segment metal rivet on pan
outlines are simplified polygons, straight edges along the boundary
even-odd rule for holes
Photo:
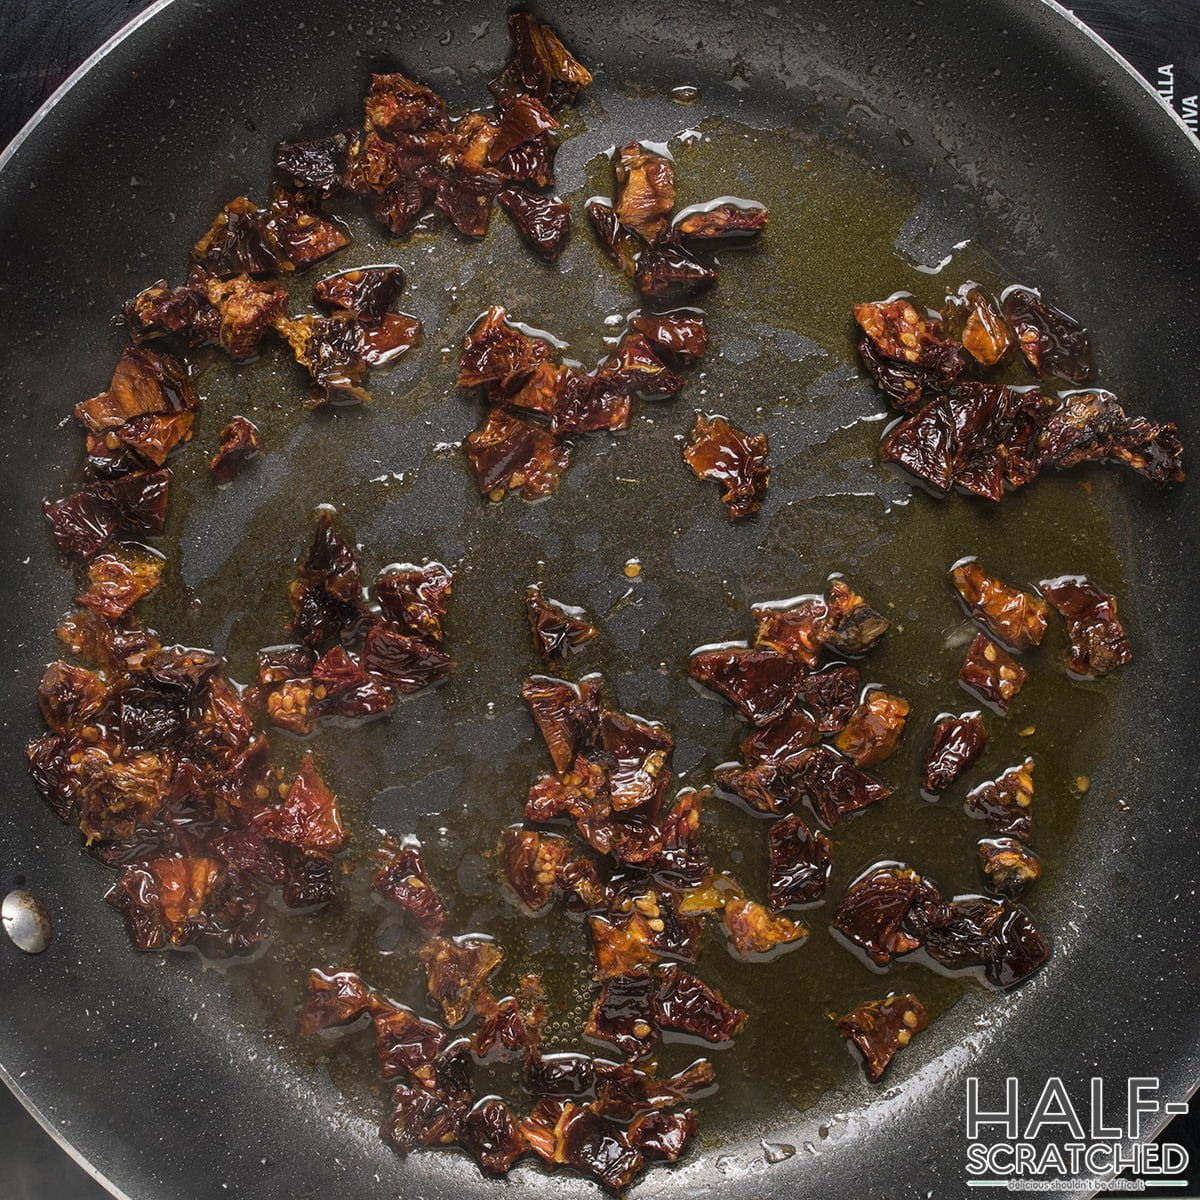
[[[31,893],[23,889],[16,889],[9,892],[0,904],[0,918],[5,932],[19,949],[30,954],[40,953],[48,947],[52,936],[51,922],[44,905]]]

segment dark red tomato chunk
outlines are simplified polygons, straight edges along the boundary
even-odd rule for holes
[[[882,1077],[899,1049],[909,1044],[913,1036],[928,1027],[928,1014],[923,1004],[912,994],[903,994],[867,1002],[836,1020],[837,1029],[860,1053],[867,1078],[874,1082]]]
[[[715,481],[723,487],[722,499],[734,520],[759,511],[765,498],[770,478],[770,469],[766,464],[768,442],[765,434],[749,435],[732,425],[723,417],[697,412],[690,439],[683,452],[685,461],[699,479]]]
[[[944,791],[977,760],[987,742],[987,730],[982,716],[977,710],[956,716],[946,715],[937,720],[930,747],[927,753],[921,786],[924,791],[934,794]]]
[[[777,651],[733,647],[726,649],[702,650],[692,655],[688,671],[693,679],[723,695],[756,726],[765,726],[783,716],[793,705],[800,691],[804,677],[804,667],[797,659]]]
[[[1105,593],[1084,576],[1043,580],[1039,585],[1049,602],[1066,621],[1071,644],[1069,666],[1072,671],[1082,676],[1102,676],[1132,661],[1132,653],[1126,633],[1117,615],[1116,598]]]
[[[823,898],[827,889],[832,867],[831,843],[823,833],[811,830],[799,814],[792,814],[772,823],[768,831],[769,862],[767,884],[768,906],[777,911],[792,905],[815,903]]]
[[[989,821],[997,834],[1027,840],[1031,837],[1033,822],[1032,804],[1034,793],[1033,775],[1034,759],[1028,758],[1022,763],[1009,768],[996,779],[980,785],[968,793],[965,803],[967,814],[977,819]]]
[[[598,628],[587,619],[584,610],[546,597],[538,584],[526,588],[525,607],[535,651],[544,664],[574,654],[599,633]]]

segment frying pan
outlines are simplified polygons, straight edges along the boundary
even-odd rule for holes
[[[702,1106],[713,1132],[679,1169],[648,1172],[637,1196],[964,1196],[963,1080],[1061,1076],[1076,1096],[1094,1074],[1120,1089],[1129,1075],[1158,1076],[1166,1099],[1184,1100],[1200,1078],[1200,1008],[1195,1001],[1197,774],[1194,686],[1196,488],[1162,492],[1096,472],[1093,492],[1051,480],[987,513],[974,501],[916,496],[872,462],[878,428],[865,415],[844,439],[834,405],[875,405],[851,366],[849,329],[841,329],[845,360],[772,426],[777,490],[758,524],[733,529],[681,470],[670,432],[684,426],[684,409],[581,461],[548,505],[482,505],[456,458],[429,448],[469,431],[478,413],[451,389],[437,350],[454,344],[484,294],[550,329],[577,286],[592,289],[600,312],[633,306],[577,233],[575,273],[540,274],[497,232],[483,249],[365,246],[410,270],[409,306],[426,320],[427,349],[378,387],[372,411],[311,418],[294,407],[299,382],[281,362],[216,376],[207,403],[262,415],[272,440],[258,471],[219,496],[202,495],[203,469],[185,468],[166,546],[192,604],[168,601],[152,615],[178,639],[250,646],[270,641],[281,589],[305,538],[307,508],[332,498],[386,559],[427,553],[475,561],[457,592],[463,665],[453,685],[321,750],[359,833],[375,822],[402,830],[433,810],[452,827],[512,820],[537,755],[513,694],[521,666],[520,628],[498,610],[538,570],[613,615],[608,669],[626,707],[677,717],[692,747],[734,724],[652,667],[737,624],[718,599],[724,582],[738,601],[817,571],[890,563],[871,574],[912,606],[917,628],[947,620],[919,610],[959,548],[936,531],[953,527],[1031,578],[1057,561],[1117,573],[1138,661],[1113,686],[1055,693],[1057,706],[1076,706],[1094,777],[1032,905],[1056,943],[1051,964],[1015,994],[962,993],[877,1090],[847,1072],[799,1106],[756,1100],[753,1078]],[[0,835],[2,869],[45,901],[57,931],[50,951],[34,958],[0,946],[0,1060],[6,1081],[54,1135],[116,1193],[134,1197],[456,1196],[597,1194],[592,1185],[523,1166],[502,1186],[451,1153],[396,1159],[376,1140],[373,1104],[326,1063],[298,1056],[283,1030],[288,1004],[237,966],[216,972],[191,955],[134,955],[101,895],[109,874],[79,851],[24,781],[22,745],[38,731],[33,682],[54,650],[46,632],[71,600],[72,573],[52,555],[38,509],[42,496],[61,493],[79,454],[78,437],[58,427],[72,402],[101,388],[121,340],[108,321],[124,296],[181,263],[216,207],[241,190],[263,191],[273,142],[349,124],[368,68],[398,61],[460,103],[476,96],[507,53],[500,6],[304,0],[175,0],[154,6],[84,66],[0,160],[0,444],[9,515],[3,529],[5,652],[2,748],[11,783]],[[895,256],[853,282],[918,279],[963,240],[994,249],[1009,276],[1037,284],[1094,328],[1102,379],[1133,404],[1195,436],[1189,402],[1200,368],[1196,326],[1200,159],[1152,92],[1060,8],[1027,0],[931,0],[918,4],[621,1],[542,9],[599,79],[558,162],[566,188],[609,143],[676,131],[715,113],[754,128],[798,127],[809,156],[841,155],[909,197]],[[851,258],[867,188],[773,204],[772,254],[807,246],[782,307],[836,299],[842,250]],[[803,352],[714,366],[705,384],[749,422],[735,395],[802,376]],[[758,275],[750,255],[731,263],[712,303],[716,339],[786,277]],[[640,554],[647,582],[626,606],[612,567]],[[889,829],[897,839],[924,817],[911,796]],[[680,111],[667,96],[680,83],[700,88],[699,109]],[[761,1141],[797,1147],[793,1156],[768,1165]],[[861,977],[854,986],[882,994],[894,981]],[[347,951],[329,926],[328,955]]]

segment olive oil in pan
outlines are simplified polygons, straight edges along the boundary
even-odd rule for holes
[[[767,964],[734,961],[714,924],[697,969],[751,1016],[734,1046],[714,1053],[721,1096],[701,1105],[702,1139],[711,1145],[744,1121],[807,1106],[856,1079],[857,1068],[826,1016],[895,990],[913,990],[939,1019],[974,982],[903,962],[879,975],[830,937],[827,918],[848,883],[871,862],[898,858],[935,879],[948,894],[980,890],[974,843],[990,831],[961,811],[965,790],[1031,754],[1036,761],[1035,838],[1046,876],[1025,901],[1052,941],[1058,932],[1054,899],[1076,823],[1102,818],[1105,733],[1121,680],[1078,684],[1064,675],[1065,637],[1056,623],[1042,646],[1021,659],[1032,675],[1006,718],[987,714],[990,739],[982,760],[934,805],[918,794],[919,767],[936,713],[979,707],[955,680],[972,630],[947,579],[950,564],[971,553],[1012,583],[1083,571],[1122,597],[1116,474],[1090,470],[1042,479],[996,506],[956,495],[941,502],[908,485],[877,460],[886,409],[857,369],[850,306],[906,289],[933,306],[968,277],[998,291],[1004,255],[968,245],[938,277],[921,272],[894,248],[919,198],[860,158],[789,129],[766,131],[712,118],[672,143],[683,207],[733,193],[768,205],[771,225],[758,242],[721,252],[721,282],[698,302],[708,314],[713,348],[677,400],[646,402],[629,432],[580,438],[560,492],[544,504],[489,503],[476,493],[459,444],[483,413],[480,401],[453,388],[460,338],[479,312],[491,303],[569,343],[565,354],[590,366],[602,357],[638,298],[595,245],[577,203],[572,241],[556,270],[537,263],[499,213],[485,242],[467,245],[446,231],[398,245],[347,209],[355,240],[344,256],[293,281],[296,302],[321,273],[363,263],[398,261],[411,280],[399,306],[425,321],[425,344],[374,382],[371,408],[309,414],[299,406],[304,380],[277,345],[248,367],[217,366],[206,376],[198,442],[207,448],[232,414],[250,416],[265,434],[262,458],[229,488],[214,493],[200,449],[179,457],[167,547],[176,583],[148,601],[144,618],[172,638],[225,652],[234,678],[251,679],[256,648],[285,640],[286,588],[309,537],[313,507],[331,502],[359,543],[366,577],[391,561],[436,558],[459,568],[445,630],[459,667],[444,685],[407,699],[382,719],[351,728],[327,727],[303,742],[273,730],[272,744],[288,764],[310,748],[339,797],[352,837],[339,901],[322,913],[277,916],[271,953],[244,969],[245,1022],[282,1042],[303,1070],[321,1065],[364,1115],[377,1116],[384,1087],[374,1080],[369,1032],[300,1041],[293,1020],[310,966],[351,966],[396,998],[425,1011],[417,938],[407,921],[372,898],[369,882],[377,828],[418,835],[449,912],[445,933],[488,932],[506,949],[496,984],[510,988],[525,969],[541,971],[550,997],[549,1047],[578,1048],[592,993],[587,930],[560,909],[528,919],[503,894],[495,848],[503,826],[520,820],[525,790],[550,761],[516,691],[537,670],[522,612],[524,586],[540,579],[548,595],[589,609],[602,633],[560,673],[603,672],[611,704],[665,722],[675,733],[678,784],[702,786],[746,732],[728,706],[689,684],[685,666],[694,646],[751,635],[750,603],[821,590],[829,572],[842,571],[894,624],[881,646],[861,664],[863,677],[907,698],[913,707],[900,751],[877,771],[895,794],[832,832],[834,870],[826,904],[805,910],[809,941]],[[771,436],[772,489],[760,516],[731,525],[712,486],[698,483],[682,464],[679,444],[696,408],[723,413],[741,427]],[[767,822],[714,795],[706,805],[702,838],[715,864],[764,899]],[[611,189],[608,159],[593,153],[573,201]],[[661,131],[608,129],[602,122],[585,131],[595,146]],[[705,1050],[669,1043],[659,1061],[674,1070]],[[897,1060],[897,1077],[923,1058],[920,1038]],[[516,1095],[507,1067],[480,1084]],[[1095,774],[1097,785],[1085,799],[1078,782]]]

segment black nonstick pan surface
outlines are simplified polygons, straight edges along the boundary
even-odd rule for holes
[[[874,458],[883,407],[855,369],[848,304],[906,287],[933,303],[964,278],[1034,283],[1092,329],[1101,380],[1138,409],[1193,435],[1200,161],[1148,89],[1059,9],[1041,3],[679,4],[667,1],[540,9],[598,75],[558,159],[560,190],[578,200],[604,188],[598,155],[632,138],[672,139],[687,202],[729,192],[768,202],[773,222],[762,247],[729,255],[707,308],[719,352],[678,401],[648,413],[626,437],[581,448],[560,494],[544,505],[486,504],[474,493],[455,445],[478,421],[477,403],[453,389],[453,358],[464,329],[487,302],[565,338],[579,358],[599,357],[603,317],[635,308],[635,298],[595,253],[582,222],[557,272],[541,271],[501,223],[480,247],[450,237],[392,245],[362,221],[343,263],[399,261],[411,278],[404,306],[425,321],[426,345],[378,383],[372,409],[313,416],[298,407],[301,384],[282,355],[206,376],[202,444],[233,411],[251,414],[268,436],[267,453],[233,489],[212,493],[197,448],[183,464],[165,550],[177,585],[145,613],[171,640],[217,646],[243,678],[254,647],[278,640],[285,587],[317,503],[335,503],[371,565],[429,556],[464,564],[449,632],[461,666],[448,686],[403,705],[390,719],[313,742],[362,842],[374,826],[422,835],[439,870],[454,875],[464,929],[485,925],[568,977],[570,926],[520,934],[486,874],[460,867],[520,812],[521,789],[544,764],[515,690],[530,661],[518,596],[533,579],[603,618],[594,659],[624,708],[668,720],[678,733],[677,769],[698,780],[736,744],[736,722],[688,686],[682,666],[690,647],[744,634],[748,601],[810,591],[839,569],[897,608],[899,633],[870,670],[911,695],[915,724],[888,810],[845,831],[832,895],[870,861],[901,856],[954,891],[973,890],[973,837],[956,805],[924,806],[910,782],[929,717],[956,702],[947,632],[959,621],[943,572],[967,552],[1020,579],[1085,570],[1122,597],[1137,661],[1118,678],[1077,688],[1045,665],[1038,707],[1046,878],[1029,901],[1056,954],[1031,984],[1002,997],[906,966],[876,979],[831,942],[815,909],[810,944],[755,978],[711,961],[723,990],[758,1013],[756,1032],[718,1063],[722,1091],[703,1103],[701,1143],[679,1168],[648,1172],[635,1196],[965,1196],[963,1104],[969,1074],[995,1092],[1009,1074],[1037,1089],[1054,1074],[1081,1096],[1095,1074],[1119,1090],[1130,1075],[1159,1077],[1165,1099],[1185,1099],[1200,1077],[1196,999],[1195,502],[1190,484],[1168,493],[1108,471],[1042,481],[993,510],[962,496],[937,502],[886,471]],[[508,53],[501,5],[177,1],[155,9],[89,66],[10,150],[0,172],[0,451],[7,488],[3,753],[11,785],[0,834],[0,864],[48,904],[56,939],[38,958],[0,947],[0,1061],[9,1084],[117,1192],[133,1197],[453,1196],[598,1194],[591,1184],[522,1165],[501,1185],[454,1153],[395,1158],[376,1138],[379,1105],[342,1053],[299,1046],[289,1028],[305,966],[351,960],[399,987],[407,965],[375,940],[378,915],[354,904],[290,930],[260,963],[211,970],[195,955],[135,955],[101,896],[109,878],[38,801],[25,777],[23,744],[41,728],[32,693],[75,584],[44,530],[40,498],[62,493],[79,457],[79,437],[62,423],[72,403],[102,388],[122,340],[109,319],[130,293],[184,264],[188,248],[222,202],[246,190],[263,196],[274,142],[352,124],[368,70],[394,62],[461,104],[475,102]],[[776,475],[762,515],[736,527],[680,465],[676,441],[697,404],[769,432]],[[822,1015],[900,985],[926,997],[937,1018],[879,1089],[861,1080]],[[732,855],[742,837],[736,814],[716,813],[713,844]],[[1014,721],[984,766],[1018,752]],[[670,93],[686,84],[700,101],[682,108]]]

